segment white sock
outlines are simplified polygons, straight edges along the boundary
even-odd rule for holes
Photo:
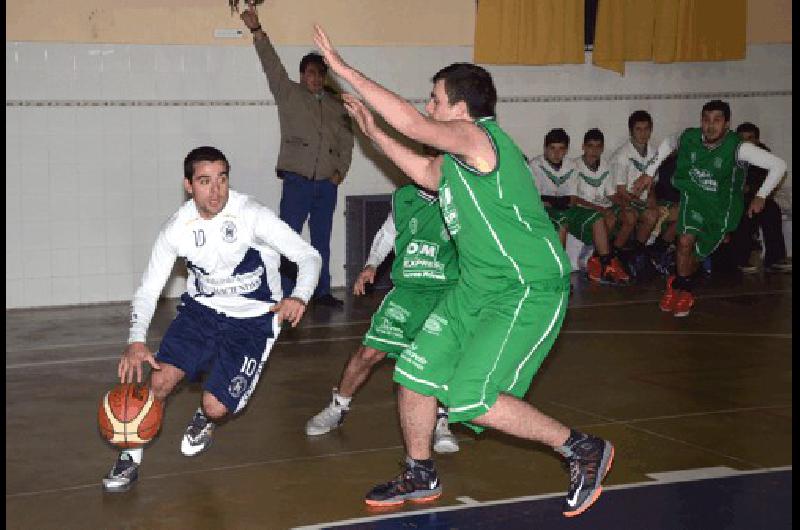
[[[124,449],[121,454],[127,454],[137,465],[141,463],[143,455],[143,447],[133,448]]]
[[[338,393],[335,389],[333,393],[334,397],[334,402],[339,405],[343,408],[348,408],[351,401],[353,397],[344,397],[338,394]]]

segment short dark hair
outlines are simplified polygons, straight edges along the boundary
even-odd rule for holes
[[[328,66],[325,62],[323,56],[316,52],[309,52],[300,60],[299,70],[301,74],[305,72],[306,69],[309,64],[319,64],[321,68],[323,74],[327,74]]]
[[[584,144],[590,141],[594,140],[598,140],[602,143],[604,143],[604,136],[602,132],[597,128],[592,128],[587,131],[584,136],[583,142]]]
[[[494,117],[497,98],[496,88],[490,73],[483,68],[471,63],[454,63],[436,72],[431,81],[435,83],[440,80],[444,80],[444,86],[450,105],[463,101],[466,105],[471,118]]]
[[[651,115],[647,111],[643,110],[637,110],[630,114],[628,121],[628,126],[629,132],[632,132],[635,123],[644,122],[648,122],[651,128],[653,127],[653,121]]]
[[[723,112],[724,116],[726,122],[730,121],[731,112],[729,104],[727,102],[720,100],[712,100],[705,103],[702,108],[702,113],[714,111],[719,111]]]
[[[549,131],[545,136],[544,143],[545,147],[551,144],[556,143],[562,143],[569,147],[570,137],[563,128],[554,128]]]
[[[760,129],[754,124],[750,122],[744,122],[736,128],[736,134],[745,133],[753,133],[756,139],[760,139]]]
[[[200,162],[212,162],[223,161],[226,166],[226,171],[230,172],[230,165],[227,159],[223,153],[215,147],[207,146],[202,146],[194,149],[188,153],[184,160],[184,178],[191,183],[194,172],[194,164]]]

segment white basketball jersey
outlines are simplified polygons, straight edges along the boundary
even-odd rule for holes
[[[245,318],[266,314],[283,296],[278,268],[281,254],[298,264],[297,284],[292,295],[308,302],[318,281],[321,262],[318,252],[275,215],[273,211],[246,195],[230,190],[227,205],[211,219],[204,219],[199,215],[193,200],[187,201],[163,226],[157,238],[140,286],[133,297],[129,342],[144,341],[158,298],[170,274],[176,258],[184,258],[188,270],[187,293],[198,302],[228,316]]]

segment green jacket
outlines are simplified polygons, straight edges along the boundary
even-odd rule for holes
[[[293,172],[309,178],[320,180],[330,179],[337,170],[343,178],[349,169],[354,141],[351,122],[340,99],[324,90],[320,100],[301,84],[290,79],[268,36],[255,42],[256,50],[278,108],[281,136],[281,140],[276,169]]]

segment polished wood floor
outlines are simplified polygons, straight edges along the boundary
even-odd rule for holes
[[[185,385],[169,400],[160,437],[146,449],[137,486],[127,494],[104,494],[99,483],[116,456],[97,433],[96,414],[99,398],[115,382],[116,362],[127,334],[128,304],[6,311],[6,527],[24,529],[280,529],[307,525],[319,528],[361,519],[360,528],[523,528],[475,515],[455,523],[436,517],[405,523],[368,510],[361,499],[369,487],[394,475],[403,456],[389,362],[381,365],[355,399],[346,423],[336,432],[317,438],[305,437],[303,423],[327,403],[347,356],[356,349],[383,291],[365,297],[348,301],[343,311],[312,307],[299,329],[286,331],[278,340],[256,391],[244,413],[217,430],[213,447],[196,459],[179,454],[179,439],[200,397],[198,385]],[[588,285],[578,277],[562,333],[531,388],[529,401],[569,425],[606,437],[616,445],[616,460],[598,504],[565,528],[599,528],[591,519],[601,513],[619,513],[617,528],[637,528],[624,518],[631,502],[620,495],[630,485],[654,483],[658,476],[695,476],[792,468],[791,274],[712,279],[698,291],[697,306],[688,318],[677,319],[657,309],[662,282],[624,288]],[[404,507],[401,511],[475,509],[518,497],[558,499],[545,513],[557,512],[568,479],[553,451],[491,432],[478,437],[456,425],[461,451],[436,458],[445,493],[436,504]],[[149,338],[154,349],[174,313],[175,300],[164,300],[159,307]],[[665,514],[689,509],[672,495],[660,499]],[[791,527],[791,507],[769,506],[775,512]],[[713,501],[736,513],[737,499],[718,497]],[[666,519],[660,528],[685,528]]]

